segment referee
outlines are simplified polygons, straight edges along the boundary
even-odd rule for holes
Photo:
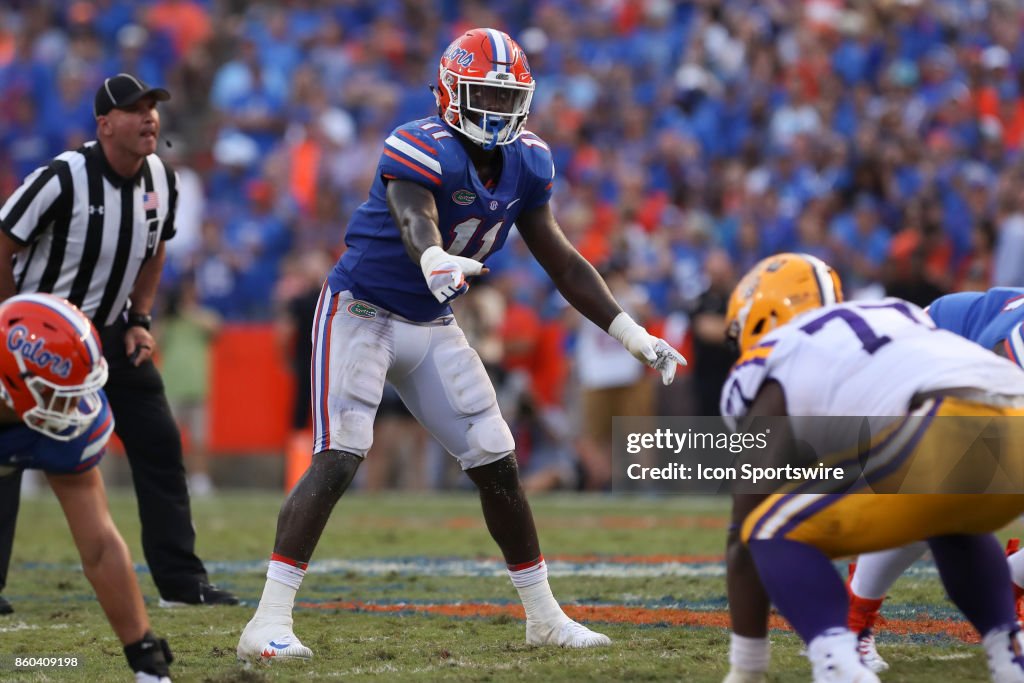
[[[168,405],[159,373],[151,359],[156,344],[150,333],[151,312],[165,257],[165,241],[175,235],[176,172],[155,154],[161,125],[156,103],[171,98],[166,89],[150,87],[127,73],[107,78],[96,93],[94,107],[98,140],[60,155],[32,173],[0,209],[0,301],[18,293],[43,292],[65,297],[90,317],[100,333],[110,376],[105,388],[131,468],[141,522],[143,552],[164,606],[175,604],[237,605],[235,595],[209,584],[206,570],[194,551],[195,539],[179,434]],[[20,473],[0,479],[0,591],[4,588],[12,549],[20,486]],[[8,602],[0,597],[0,613],[12,611]]]

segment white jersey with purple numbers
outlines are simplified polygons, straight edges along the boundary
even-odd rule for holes
[[[436,116],[407,123],[394,130],[386,140],[368,200],[358,208],[349,223],[345,238],[348,249],[327,278],[332,291],[351,291],[354,297],[416,322],[426,322],[450,313],[449,306],[437,302],[424,280],[419,264],[412,261],[406,252],[401,235],[387,205],[386,183],[398,179],[417,183],[434,193],[443,248],[450,254],[483,261],[503,245],[511,227],[520,213],[546,204],[550,200],[554,171],[550,150],[544,142],[527,130],[513,143],[498,148],[502,156],[502,171],[496,186],[487,187],[480,181],[470,158],[451,128]]]
[[[789,416],[898,416],[906,414],[915,395],[944,389],[973,388],[995,395],[1024,396],[1024,373],[1014,364],[953,333],[938,329],[924,311],[907,301],[891,298],[875,302],[852,302],[826,306],[804,314],[769,334],[739,359],[722,389],[721,412],[732,426],[745,415],[764,382],[775,379],[784,391]]]

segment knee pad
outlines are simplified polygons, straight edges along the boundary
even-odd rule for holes
[[[334,422],[336,426],[335,431],[332,435],[332,447],[364,458],[373,441],[373,414],[363,409],[348,409],[342,411]]]
[[[494,462],[512,453],[515,447],[514,438],[507,424],[500,415],[492,415],[472,424],[469,428],[467,434],[467,441],[472,451],[476,455],[475,462],[468,466],[475,467]]]

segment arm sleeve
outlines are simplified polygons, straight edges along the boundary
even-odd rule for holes
[[[53,221],[53,214],[61,204],[60,199],[65,189],[55,166],[51,165],[34,170],[0,209],[0,228],[19,244],[24,245],[34,242],[42,231]]]
[[[410,181],[424,186],[433,192],[439,190],[442,184],[442,170],[439,153],[433,141],[421,130],[400,128],[390,134],[385,142],[378,169],[378,173],[385,182],[396,179]]]

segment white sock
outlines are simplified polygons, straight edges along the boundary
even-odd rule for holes
[[[1024,588],[1024,551],[1019,551],[1009,556],[1007,561],[1009,566],[1012,580],[1015,585],[1020,588]]]
[[[927,542],[917,542],[903,547],[860,555],[857,559],[856,568],[850,589],[856,596],[867,599],[883,599],[893,584],[906,570],[914,562],[922,556],[927,549]]]
[[[283,621],[291,624],[295,597],[306,572],[307,563],[297,563],[274,554],[268,566],[267,580],[254,618],[266,619],[274,621]]]
[[[273,554],[268,565],[267,573],[267,577],[292,588],[297,591],[300,587],[309,563],[295,561],[276,554]]]
[[[524,565],[509,566],[508,571],[511,580],[518,592],[524,607],[528,621],[565,621],[569,620],[555,600],[549,585],[547,568],[542,556],[535,561]]]
[[[767,672],[770,664],[770,643],[767,637],[763,638],[746,637],[731,633],[729,661],[732,668],[750,672]]]

